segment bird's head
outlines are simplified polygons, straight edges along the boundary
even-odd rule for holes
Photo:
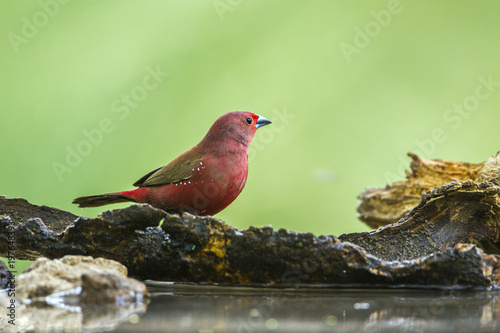
[[[225,114],[218,118],[212,126],[205,137],[202,142],[219,145],[225,150],[232,149],[239,149],[243,148],[248,149],[249,146],[257,129],[272,122],[268,119],[251,112],[245,111],[234,111]]]

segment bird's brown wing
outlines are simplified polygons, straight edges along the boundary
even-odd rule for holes
[[[201,156],[192,151],[188,151],[177,158],[168,164],[152,171],[147,174],[134,183],[132,186],[143,187],[176,183],[191,178],[193,168],[197,166],[202,160]]]

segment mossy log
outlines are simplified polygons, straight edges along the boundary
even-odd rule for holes
[[[401,216],[399,221],[372,232],[347,234],[339,236],[316,236],[310,233],[297,233],[283,229],[275,230],[270,226],[239,230],[214,217],[200,217],[188,214],[173,215],[147,205],[133,205],[127,208],[107,211],[94,218],[81,217],[53,208],[33,205],[22,199],[0,198],[0,256],[7,256],[14,236],[15,240],[15,258],[33,260],[38,257],[58,258],[71,254],[114,259],[125,265],[131,275],[143,279],[211,284],[288,287],[307,286],[328,287],[383,286],[495,287],[500,284],[499,236],[500,196],[500,163],[498,154],[482,164],[422,160],[411,154],[413,160],[407,182],[396,183],[384,189],[369,189],[361,195],[360,211],[363,220],[373,226],[385,224]]]
[[[463,162],[422,159],[412,153],[408,153],[412,160],[410,167],[411,172],[406,171],[407,180],[396,182],[383,188],[377,188],[369,187],[359,195],[359,204],[357,208],[359,219],[371,227],[375,228],[397,222],[413,209],[420,201],[423,194],[436,187],[455,181],[460,182],[470,180],[478,184],[500,176],[500,152],[486,161],[478,164]]]
[[[496,256],[485,253],[475,245],[458,243],[465,239],[459,237],[454,241],[446,240],[446,249],[416,259],[396,261],[382,259],[383,253],[374,249],[386,246],[381,238],[378,246],[372,242],[359,243],[374,245],[365,249],[348,241],[342,241],[334,236],[315,236],[309,233],[297,233],[282,229],[276,230],[269,226],[238,230],[213,217],[199,217],[188,214],[172,215],[146,205],[134,205],[127,208],[107,211],[95,218],[78,217],[75,221],[68,220],[66,229],[59,233],[48,228],[41,218],[31,216],[28,220],[19,219],[15,222],[7,215],[0,216],[0,229],[5,231],[8,224],[16,236],[16,258],[21,259],[33,259],[40,256],[58,258],[68,254],[87,255],[117,260],[127,266],[130,275],[144,279],[212,284],[288,287],[312,286],[323,287],[380,287],[409,286],[471,287],[491,287],[497,284],[499,262]],[[426,248],[425,241],[433,238],[423,237],[419,243],[409,232],[394,233],[390,249],[396,253],[402,249],[394,245],[415,242]],[[0,199],[0,210],[13,205],[31,205],[23,199]],[[3,233],[0,237],[0,255],[6,255],[7,236]],[[430,200],[423,200],[418,211],[435,210],[437,206],[429,204]],[[490,188],[476,195],[480,197],[498,188],[493,183],[488,183]],[[350,237],[372,239],[370,233]],[[40,212],[39,207],[33,206],[33,212]],[[437,228],[429,228],[430,232],[441,230]],[[446,223],[437,219],[435,223]]]

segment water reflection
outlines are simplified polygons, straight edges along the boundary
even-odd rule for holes
[[[142,303],[125,306],[77,306],[71,303],[54,306],[30,304],[21,306],[15,327],[8,327],[6,332],[23,331],[46,332],[98,332],[103,331],[132,332],[289,332],[500,332],[500,291],[468,291],[355,289],[309,289],[305,290],[236,288],[152,283],[150,287],[151,299]]]
[[[448,332],[493,332],[500,328],[500,292],[472,291],[401,290],[347,290],[343,289],[329,290],[310,289],[301,291],[291,290],[281,290],[187,286],[163,284],[154,284],[152,288],[152,297],[147,312],[132,323],[121,324],[116,331],[123,332],[258,332],[262,331],[315,332],[419,332],[427,331]]]
[[[139,315],[146,311],[148,300],[140,303],[116,305],[112,304],[106,305],[76,305],[70,301],[66,304],[59,303],[51,306],[43,303],[31,304],[23,304],[17,307],[15,319],[15,325],[6,324],[4,319],[0,314],[0,332],[102,332],[111,331],[124,322],[133,322],[134,315],[139,322]]]

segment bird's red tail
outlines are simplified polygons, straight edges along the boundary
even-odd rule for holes
[[[117,203],[131,201],[136,203],[136,200],[120,193],[109,193],[107,194],[97,195],[80,197],[73,200],[73,204],[78,204],[80,208],[89,207],[95,207],[104,205]]]

